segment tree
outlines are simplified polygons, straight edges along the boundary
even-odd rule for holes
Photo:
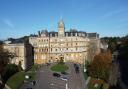
[[[18,68],[19,71],[22,71],[22,66],[20,65],[22,65],[21,62],[22,61],[19,61]]]
[[[5,66],[10,62],[8,61],[14,57],[13,54],[2,48],[4,47],[1,45],[0,46],[0,79],[2,82],[2,77],[1,76]]]
[[[0,45],[4,44],[2,43],[4,42],[0,40]]]
[[[63,65],[64,63],[63,57],[60,57],[60,59],[58,63],[59,64]]]
[[[4,68],[3,72],[2,73],[2,77],[5,83],[7,80],[8,79],[14,74],[19,71],[18,66],[14,64],[7,64]]]
[[[107,81],[108,79],[109,74],[109,70],[112,60],[112,56],[110,52],[111,51],[107,51],[107,52],[100,53],[93,58],[95,59],[91,62],[89,67],[88,70],[89,75],[95,78],[99,78],[104,80]]]

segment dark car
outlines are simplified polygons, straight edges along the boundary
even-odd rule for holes
[[[76,73],[79,73],[79,68],[78,65],[75,69]]]
[[[33,89],[31,88],[25,88],[28,89]]]
[[[58,77],[62,76],[58,73],[53,73],[53,76]]]

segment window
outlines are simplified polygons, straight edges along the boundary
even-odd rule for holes
[[[60,48],[60,52],[61,51],[64,49]]]
[[[36,56],[35,54],[34,59],[37,59],[37,55]]]
[[[68,33],[66,33],[66,36],[68,36]]]
[[[76,44],[77,46],[77,43]]]
[[[56,50],[57,52],[57,49]]]
[[[52,47],[51,50],[52,52]]]
[[[77,52],[77,48],[76,46],[76,50]]]
[[[72,46],[73,46],[72,42],[71,45]]]
[[[46,50],[48,53],[48,48]]]
[[[75,33],[75,36],[77,36],[77,33]]]

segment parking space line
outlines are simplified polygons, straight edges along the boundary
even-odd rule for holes
[[[51,82],[48,83],[51,85],[56,85],[61,86],[65,86],[65,84],[63,83]]]

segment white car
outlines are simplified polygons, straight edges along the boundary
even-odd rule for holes
[[[67,77],[60,77],[61,80],[67,81],[68,80]]]

